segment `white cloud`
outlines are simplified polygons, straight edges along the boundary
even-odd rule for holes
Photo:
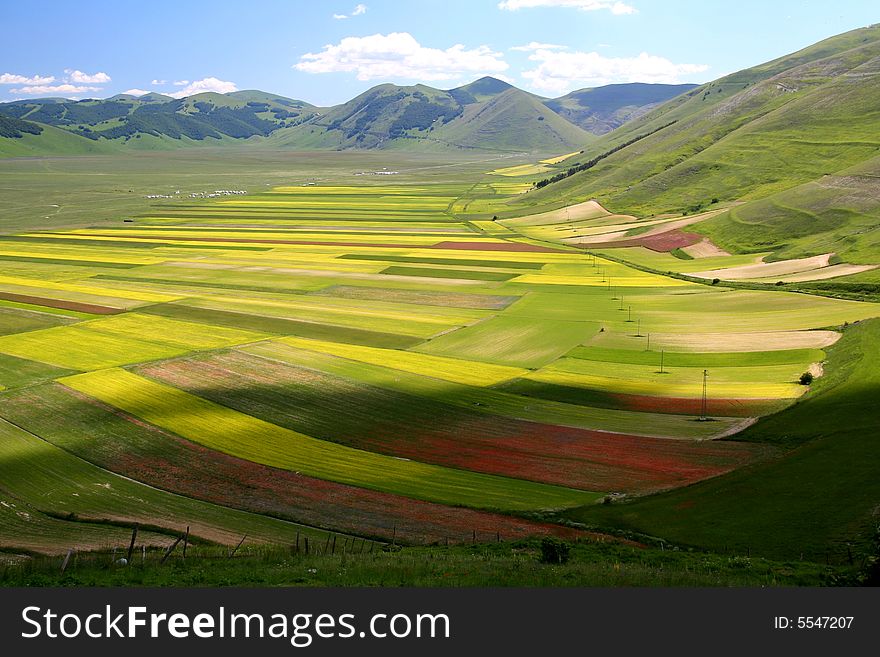
[[[139,97],[153,92],[141,89],[134,88],[122,92],[122,94],[135,96]]]
[[[308,73],[355,72],[358,80],[365,81],[379,78],[386,80],[397,78],[426,80],[449,80],[468,74],[496,74],[509,68],[501,53],[494,52],[486,45],[469,50],[459,43],[444,50],[421,46],[409,32],[380,34],[363,37],[346,37],[335,45],[326,45],[320,53],[305,53],[293,68]]]
[[[576,88],[587,86],[597,86],[614,83],[642,82],[653,83],[680,83],[682,77],[706,71],[709,67],[703,64],[676,64],[663,57],[642,53],[635,57],[605,57],[596,52],[556,52],[548,50],[538,50],[528,57],[538,64],[535,68],[522,73],[522,77],[530,81],[532,87],[538,90],[559,93],[564,93]]]
[[[0,84],[12,84],[35,85],[45,85],[50,84],[56,80],[53,76],[42,76],[36,75],[32,77],[28,77],[20,75],[7,73],[0,74]]]
[[[183,79],[185,80],[177,80],[172,83],[175,86],[185,86],[191,83],[189,82],[191,81]]]
[[[612,2],[601,0],[504,0],[497,5],[501,10],[515,11],[524,8],[547,7],[561,7],[574,8],[584,11],[610,10],[612,14],[618,15],[633,14],[639,12],[636,8],[619,1]]]
[[[363,4],[357,4],[354,8],[351,14],[351,17],[362,15],[367,12],[367,6]],[[331,16],[336,20],[341,20],[349,18],[349,15],[345,14],[339,14],[335,13]]]
[[[200,80],[194,81],[189,84],[179,91],[166,94],[175,98],[181,98],[196,94],[208,92],[223,93],[227,93],[237,91],[237,87],[234,82],[220,80],[214,77],[207,77]]]
[[[94,91],[100,91],[102,88],[91,86],[85,86],[68,84],[52,85],[33,85],[12,89],[12,92],[27,95],[43,95],[50,94],[68,97],[85,92]]]
[[[568,48],[567,46],[554,44],[547,44],[533,41],[524,45],[511,47],[510,50],[513,51],[532,52],[538,50],[564,50]]]
[[[65,69],[65,73],[68,74],[70,82],[82,84],[103,84],[111,81],[111,77],[103,72],[98,72],[94,74],[87,74],[78,70]]]
[[[151,85],[155,86],[159,86],[166,85],[167,81],[163,79],[154,79],[151,81]]]

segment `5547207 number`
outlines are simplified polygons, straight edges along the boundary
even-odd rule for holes
[[[776,616],[774,619],[774,629],[851,629],[854,620],[854,616],[800,616],[796,617]]]

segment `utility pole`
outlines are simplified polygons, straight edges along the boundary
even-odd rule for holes
[[[632,305],[628,306],[628,317],[627,322],[631,322],[633,321],[631,317],[631,306]]]
[[[646,351],[650,351],[650,333],[648,333],[647,336],[647,342]]]
[[[637,321],[637,328],[636,337],[642,337],[640,331],[640,324],[641,320],[640,317]]]
[[[704,369],[703,374],[703,384],[702,393],[701,412],[700,421],[707,421],[707,388],[708,370]]]
[[[663,374],[664,372],[664,350],[661,349],[660,356],[660,369],[659,373]]]

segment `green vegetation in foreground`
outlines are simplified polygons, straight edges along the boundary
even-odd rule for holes
[[[880,422],[877,415],[877,400],[880,395],[880,319],[848,326],[839,342],[830,348],[826,374],[814,383],[814,389],[800,402],[782,412],[759,421],[756,425],[736,436],[737,440],[762,442],[792,449],[778,459],[750,466],[689,487],[627,503],[578,508],[564,513],[565,518],[596,527],[613,528],[661,537],[677,544],[784,559],[803,558],[815,561],[843,562],[853,554],[858,560],[870,552],[877,523],[877,501],[880,497]]]
[[[78,554],[64,574],[60,574],[61,557],[20,558],[0,568],[0,586],[363,586],[476,587],[491,582],[495,586],[815,586],[852,585],[864,582],[864,575],[855,567],[830,567],[808,562],[786,562],[694,552],[635,547],[616,543],[572,542],[567,564],[541,563],[541,540],[534,539],[526,541],[396,549],[392,546],[371,552],[356,539],[346,555],[338,544],[335,555],[305,555],[286,548],[244,545],[234,558],[226,558],[226,549],[203,545],[190,546],[186,561],[177,554],[160,566],[161,552],[149,551],[144,564],[138,552],[129,568],[112,564],[111,554]]]

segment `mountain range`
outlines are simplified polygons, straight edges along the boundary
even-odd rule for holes
[[[156,149],[223,142],[238,143],[264,143],[272,147],[302,149],[411,148],[554,152],[577,149],[606,132],[693,88],[696,85],[622,84],[577,91],[557,99],[542,98],[488,76],[448,91],[423,85],[403,86],[383,83],[336,107],[320,108],[305,102],[259,91],[238,91],[225,94],[203,93],[179,99],[155,93],[136,96],[122,94],[100,100],[34,99],[0,104],[0,156],[33,155],[45,153],[104,152],[122,149]]]

